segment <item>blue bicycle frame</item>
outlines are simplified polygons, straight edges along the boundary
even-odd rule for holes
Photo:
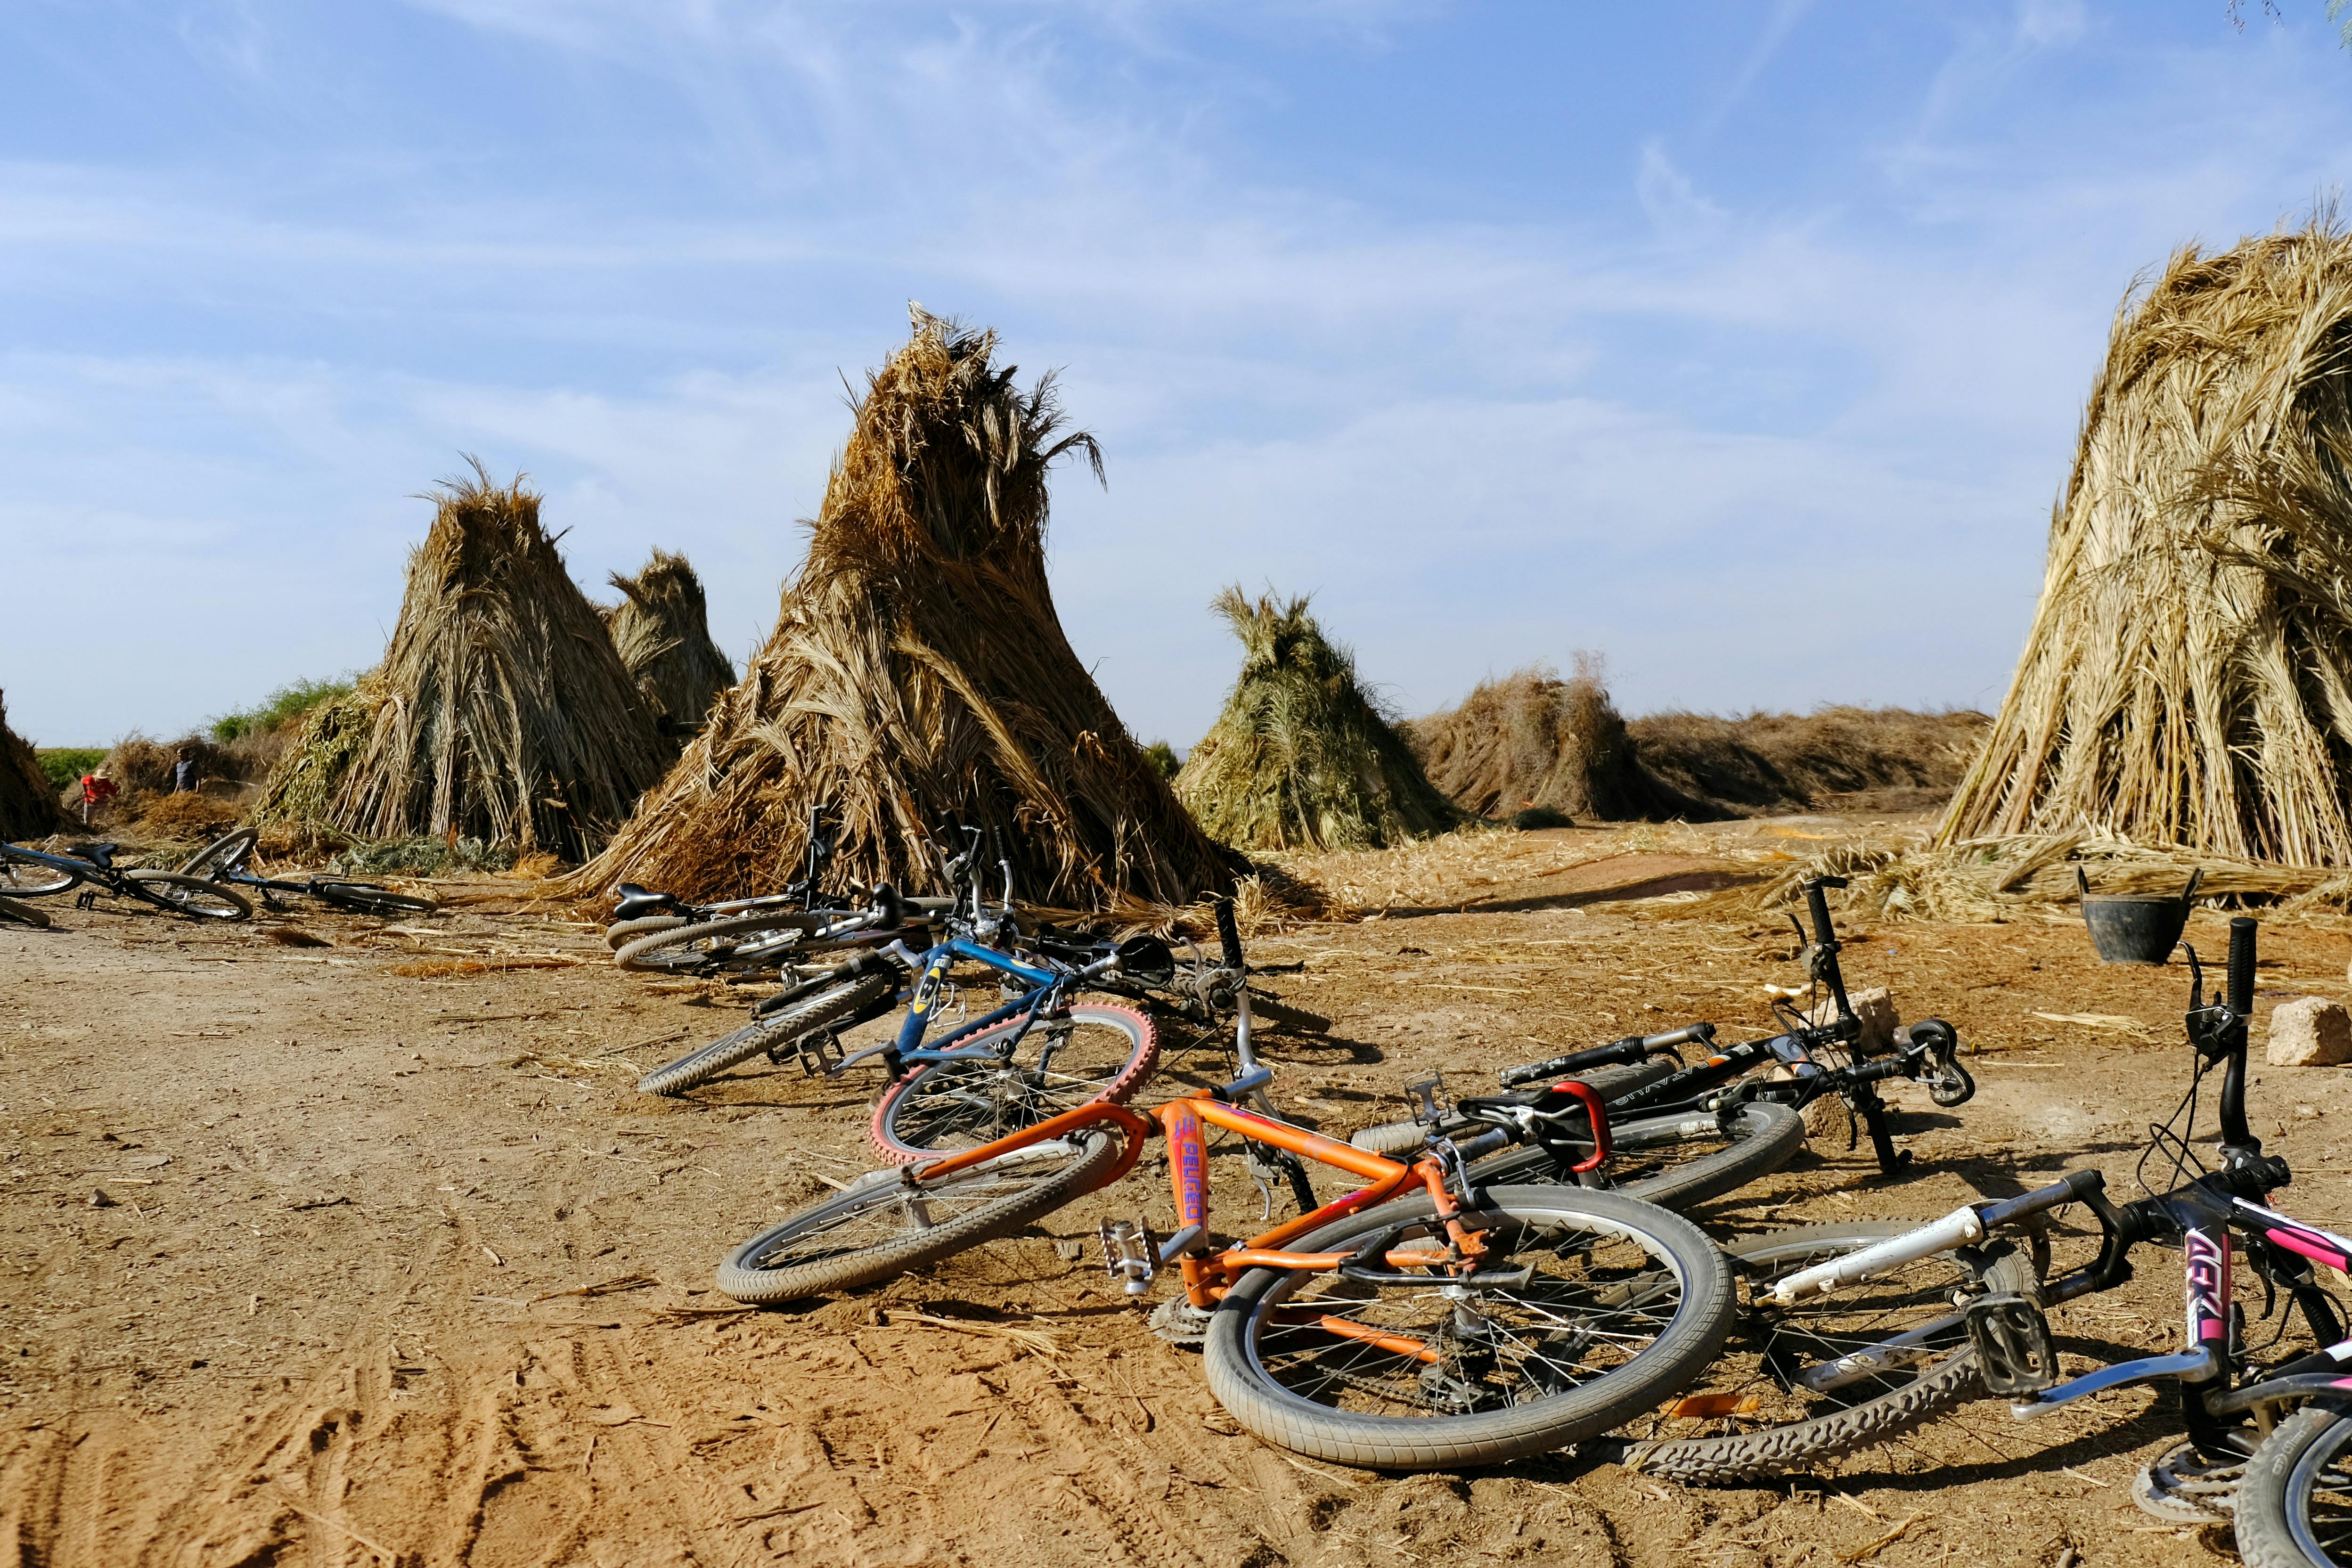
[[[1076,981],[1116,960],[1073,973],[1039,969],[960,936],[940,943],[924,955],[920,974],[897,1038],[882,1052],[893,1081],[905,1074],[908,1064],[1008,1058],[1050,1003]],[[1011,1003],[956,1028],[934,1046],[925,1047],[925,1038],[949,971],[962,957],[1026,982],[1034,988]],[[958,1047],[956,1043],[1016,1016],[1024,1016],[1023,1026],[1003,1041],[988,1046]]]

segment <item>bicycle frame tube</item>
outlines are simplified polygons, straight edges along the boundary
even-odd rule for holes
[[[892,1050],[894,1076],[899,1062],[950,1060],[967,1053],[955,1050],[954,1043],[1024,1013],[1033,1013],[1065,978],[1059,974],[1024,964],[1002,953],[958,937],[935,946],[925,956],[924,966]],[[970,958],[1000,972],[1011,973],[1037,988],[1013,1002],[961,1026],[928,1049],[923,1043],[946,975],[958,958]]]
[[[1115,1125],[1126,1135],[1126,1147],[1121,1157],[1101,1184],[1107,1186],[1123,1178],[1133,1169],[1152,1131],[1152,1123],[1142,1114],[1122,1106],[1097,1101],[1065,1111],[1013,1133],[935,1160],[905,1167],[905,1178],[916,1182],[935,1180],[961,1172],[1018,1149],[1050,1141],[1095,1125]]]

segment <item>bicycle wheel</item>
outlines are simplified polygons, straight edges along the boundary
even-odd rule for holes
[[[776,1051],[800,1038],[837,1023],[887,997],[895,988],[894,977],[885,974],[861,976],[825,989],[770,1017],[759,1019],[645,1075],[636,1086],[643,1092],[676,1096],[764,1051]]]
[[[0,922],[14,922],[42,929],[49,928],[53,923],[50,916],[39,908],[0,896]]]
[[[1268,1443],[1336,1463],[1378,1468],[1460,1468],[1549,1451],[1596,1435],[1670,1396],[1714,1361],[1731,1326],[1735,1292],[1725,1259],[1694,1226],[1665,1210],[1613,1194],[1553,1186],[1489,1189],[1476,1215],[1490,1250],[1482,1269],[1506,1282],[1465,1288],[1436,1273],[1407,1283],[1355,1281],[1332,1271],[1251,1269],[1212,1314],[1202,1353],[1211,1389],[1235,1420]],[[1299,1251],[1350,1251],[1376,1231],[1402,1226],[1400,1243],[1444,1235],[1427,1196],[1379,1206],[1329,1225],[1292,1244]],[[1532,1270],[1523,1284],[1507,1277],[1513,1268]]]
[[[198,851],[177,868],[177,874],[211,879],[240,866],[249,854],[258,837],[257,829],[241,826],[218,838]]]
[[[2234,1510],[2236,1544],[2248,1568],[2318,1568],[2352,1563],[2352,1415],[2342,1409],[2311,1405],[2283,1421],[2258,1447],[2237,1487]]]
[[[173,912],[194,919],[231,921],[247,920],[253,914],[252,905],[241,895],[223,884],[207,879],[159,870],[131,870],[126,874],[126,885],[140,896]]]
[[[54,894],[74,888],[84,880],[84,873],[68,868],[52,866],[11,845],[0,844],[0,895],[19,899]]]
[[[325,902],[350,911],[386,918],[436,913],[440,908],[436,900],[420,895],[402,894],[374,884],[314,879],[309,886],[311,893]]]
[[[605,933],[608,948],[615,951],[634,941],[656,932],[674,930],[689,922],[687,916],[671,914],[641,917],[628,921],[615,921],[606,927]]]
[[[1673,1406],[1645,1421],[1639,1435],[1612,1442],[1607,1454],[1633,1470],[1693,1483],[1730,1484],[1817,1468],[1826,1460],[1883,1443],[1980,1394],[1976,1355],[1956,1301],[1983,1293],[2033,1293],[2039,1286],[2033,1263],[2004,1243],[1971,1258],[1949,1250],[1787,1309],[1766,1300],[1769,1285],[1792,1272],[1910,1231],[1918,1222],[1864,1222],[1802,1226],[1728,1244],[1723,1249],[1748,1289],[1748,1307],[1729,1345]]]
[[[718,1269],[717,1289],[737,1300],[753,1303],[780,1302],[873,1284],[936,1262],[1016,1230],[1102,1184],[1122,1153],[1124,1137],[1110,1131],[1089,1130],[1076,1136],[1030,1146],[937,1182],[910,1181],[895,1170],[871,1173],[843,1192],[810,1206],[738,1247]]]
[[[897,1163],[927,1158],[994,1140],[1078,1106],[1101,1101],[1122,1104],[1149,1079],[1158,1058],[1156,1026],[1144,1015],[1124,1007],[1083,1004],[1034,1023],[1009,1058],[929,1062],[888,1087],[876,1105],[868,1131],[883,1159]],[[1016,1018],[958,1042],[958,1048],[992,1047],[1019,1030]]]
[[[1802,1115],[1784,1105],[1761,1101],[1744,1106],[1727,1131],[1709,1112],[1634,1119],[1611,1124],[1613,1155],[1598,1172],[1607,1188],[1679,1210],[1728,1193],[1786,1165],[1806,1144]],[[1473,1163],[1471,1173],[1475,1180],[1497,1185],[1578,1180],[1544,1148],[1528,1144]]]
[[[775,911],[692,922],[632,939],[614,951],[614,963],[626,971],[668,973],[730,969],[749,970],[779,967],[785,959],[807,952],[799,942],[828,922],[823,917],[802,912]]]

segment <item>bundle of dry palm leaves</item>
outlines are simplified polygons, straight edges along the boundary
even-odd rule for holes
[[[2085,413],[2075,463],[2053,517],[2042,597],[2009,696],[1944,818],[1937,842],[2084,831],[2143,845],[2179,845],[2242,860],[2326,867],[2352,863],[2346,787],[2352,757],[2352,238],[2325,214],[2302,229],[2248,240],[2217,256],[2184,247],[2152,284],[2127,296]]]
[[[1523,811],[1559,812],[1573,818],[1624,820],[1685,814],[1687,804],[1644,771],[1624,721],[1610,700],[1597,658],[1579,653],[1571,679],[1541,664],[1480,684],[1459,706],[1411,721],[1405,729],[1433,783],[1459,807],[1485,817],[1509,817]]]
[[[59,810],[57,794],[48,782],[32,745],[7,726],[4,699],[0,700],[0,839],[31,838],[47,835],[59,826]]]
[[[322,826],[364,837],[455,837],[578,859],[594,852],[662,773],[667,756],[650,713],[592,605],[572,581],[539,520],[540,498],[518,481],[501,489],[475,460],[473,476],[448,480],[435,493],[437,513],[425,542],[411,555],[404,605],[382,664],[361,679],[352,694],[317,706],[273,772],[255,820]]]
[[[997,831],[1026,899],[1088,911],[1181,903],[1232,885],[1226,858],[1189,817],[1111,709],[1065,638],[1046,581],[1047,469],[1067,453],[1100,460],[1090,436],[1066,434],[1050,375],[1023,393],[1012,367],[993,364],[994,337],[914,310],[911,340],[871,376],[814,527],[807,563],[787,591],[778,626],[664,782],[603,855],[565,885],[582,895],[632,879],[699,899],[774,889],[796,876],[811,807],[826,808],[835,824],[835,878],[916,891],[936,889],[940,862],[934,835],[945,817]]]
[[[1322,850],[1377,847],[1448,830],[1461,816],[1432,784],[1393,722],[1360,686],[1350,653],[1327,639],[1308,610],[1308,599],[1250,601],[1236,585],[1220,593],[1212,606],[1229,622],[1244,647],[1243,666],[1217,721],[1189,755],[1175,779],[1175,791],[1211,836],[1241,848]]]
[[[664,734],[680,744],[700,728],[717,695],[735,683],[734,668],[709,636],[705,590],[684,556],[656,549],[646,565],[633,576],[612,573],[609,581],[625,597],[601,613],[616,650]]]

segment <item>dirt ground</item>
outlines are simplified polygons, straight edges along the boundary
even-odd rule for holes
[[[740,1311],[708,1288],[721,1254],[773,1217],[863,1169],[866,1080],[745,1069],[679,1102],[638,1096],[637,1073],[733,1026],[751,995],[619,973],[592,925],[507,899],[404,926],[315,912],[212,930],[105,903],[40,932],[0,926],[0,1545],[21,1565],[857,1563],[1320,1565],[1473,1562],[1768,1564],[2181,1563],[2229,1558],[2228,1533],[2162,1527],[2130,1504],[2130,1475],[2173,1440],[2156,1394],[2119,1392],[2026,1428],[1986,1404],[1820,1477],[1759,1489],[1688,1490],[1566,1456],[1466,1474],[1360,1474],[1293,1458],[1241,1434],[1207,1394],[1195,1356],[1156,1341],[1076,1242],[1107,1215],[1168,1214],[1159,1165],[941,1271],[803,1310]],[[1401,1114],[1402,1083],[1434,1068],[1471,1087],[1510,1062],[1697,1017],[1766,1033],[1766,984],[1799,979],[1785,923],[1697,914],[1706,893],[1856,826],[1805,820],[1713,829],[1561,830],[1300,865],[1372,917],[1304,925],[1252,943],[1290,1015],[1262,1041],[1286,1110],[1336,1132]],[[1949,1114],[1897,1087],[1909,1171],[1885,1180],[1836,1122],[1789,1172],[1696,1215],[1722,1236],[1824,1217],[1927,1217],[2093,1163],[2127,1197],[2145,1124],[2167,1116],[2187,1083],[2183,971],[2101,967],[2076,923],[1852,928],[1852,984],[1891,986],[1904,1016],[1943,1016],[1977,1051],[1978,1099]],[[2286,1205],[2323,1224],[2352,1218],[2352,1073],[2257,1068],[2255,1126],[2298,1170]],[[2061,1346],[2082,1364],[2167,1348],[2177,1332],[2178,1274],[2153,1250],[2133,1285],[2066,1311]],[[2344,994],[2352,935],[2305,926],[2266,931],[2263,999]],[[1230,1157],[1215,1163],[1229,1229],[1255,1228],[1255,1195]],[[1213,1046],[1176,1056],[1169,1082],[1216,1072]],[[2201,914],[2189,936],[2218,953],[2222,917]]]

